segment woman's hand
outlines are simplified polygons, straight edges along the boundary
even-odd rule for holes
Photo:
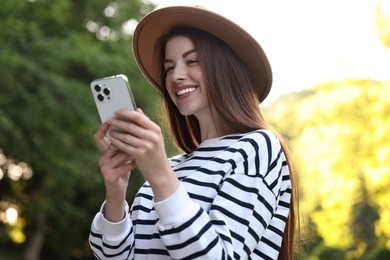
[[[134,159],[133,164],[137,166],[152,188],[155,196],[155,201],[161,200],[169,196],[177,189],[179,182],[168,163],[166,154],[164,141],[161,128],[147,117],[139,108],[137,111],[123,110],[117,111],[116,115],[116,119],[110,119],[106,122],[110,125],[120,129],[122,131],[110,131],[110,137],[112,144],[122,152],[128,155]]]
[[[135,164],[129,161],[129,155],[120,150],[108,142],[106,135],[109,128],[109,124],[103,123],[95,135],[96,140],[102,153],[99,162],[99,164],[105,185],[106,189],[106,202],[104,212],[105,217],[110,221],[116,222],[123,219],[127,187],[131,170],[135,168]]]

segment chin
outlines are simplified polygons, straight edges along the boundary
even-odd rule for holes
[[[190,113],[186,111],[179,110],[181,115],[185,116],[189,116],[193,114],[194,113]]]

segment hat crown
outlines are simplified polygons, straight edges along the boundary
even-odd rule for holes
[[[145,76],[156,89],[160,92],[162,91],[163,83],[160,76],[160,64],[156,62],[159,58],[156,54],[155,49],[159,42],[162,36],[168,33],[175,27],[190,27],[200,29],[213,35],[224,42],[236,53],[248,70],[250,76],[254,84],[255,90],[260,103],[266,98],[270,91],[272,83],[272,71],[267,57],[258,42],[247,32],[235,23],[220,15],[200,7],[178,6],[173,6],[155,10],[146,15],[139,23],[136,28],[133,37],[133,49],[135,58],[140,69]]]

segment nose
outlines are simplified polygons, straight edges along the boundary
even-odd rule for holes
[[[186,67],[182,64],[177,64],[175,67],[173,74],[173,79],[176,81],[181,81],[185,79],[187,74],[186,69]]]

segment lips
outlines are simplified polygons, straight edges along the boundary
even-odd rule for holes
[[[176,94],[178,97],[179,97],[185,94],[193,92],[195,89],[195,87],[186,87],[188,88],[183,88],[177,91]]]

